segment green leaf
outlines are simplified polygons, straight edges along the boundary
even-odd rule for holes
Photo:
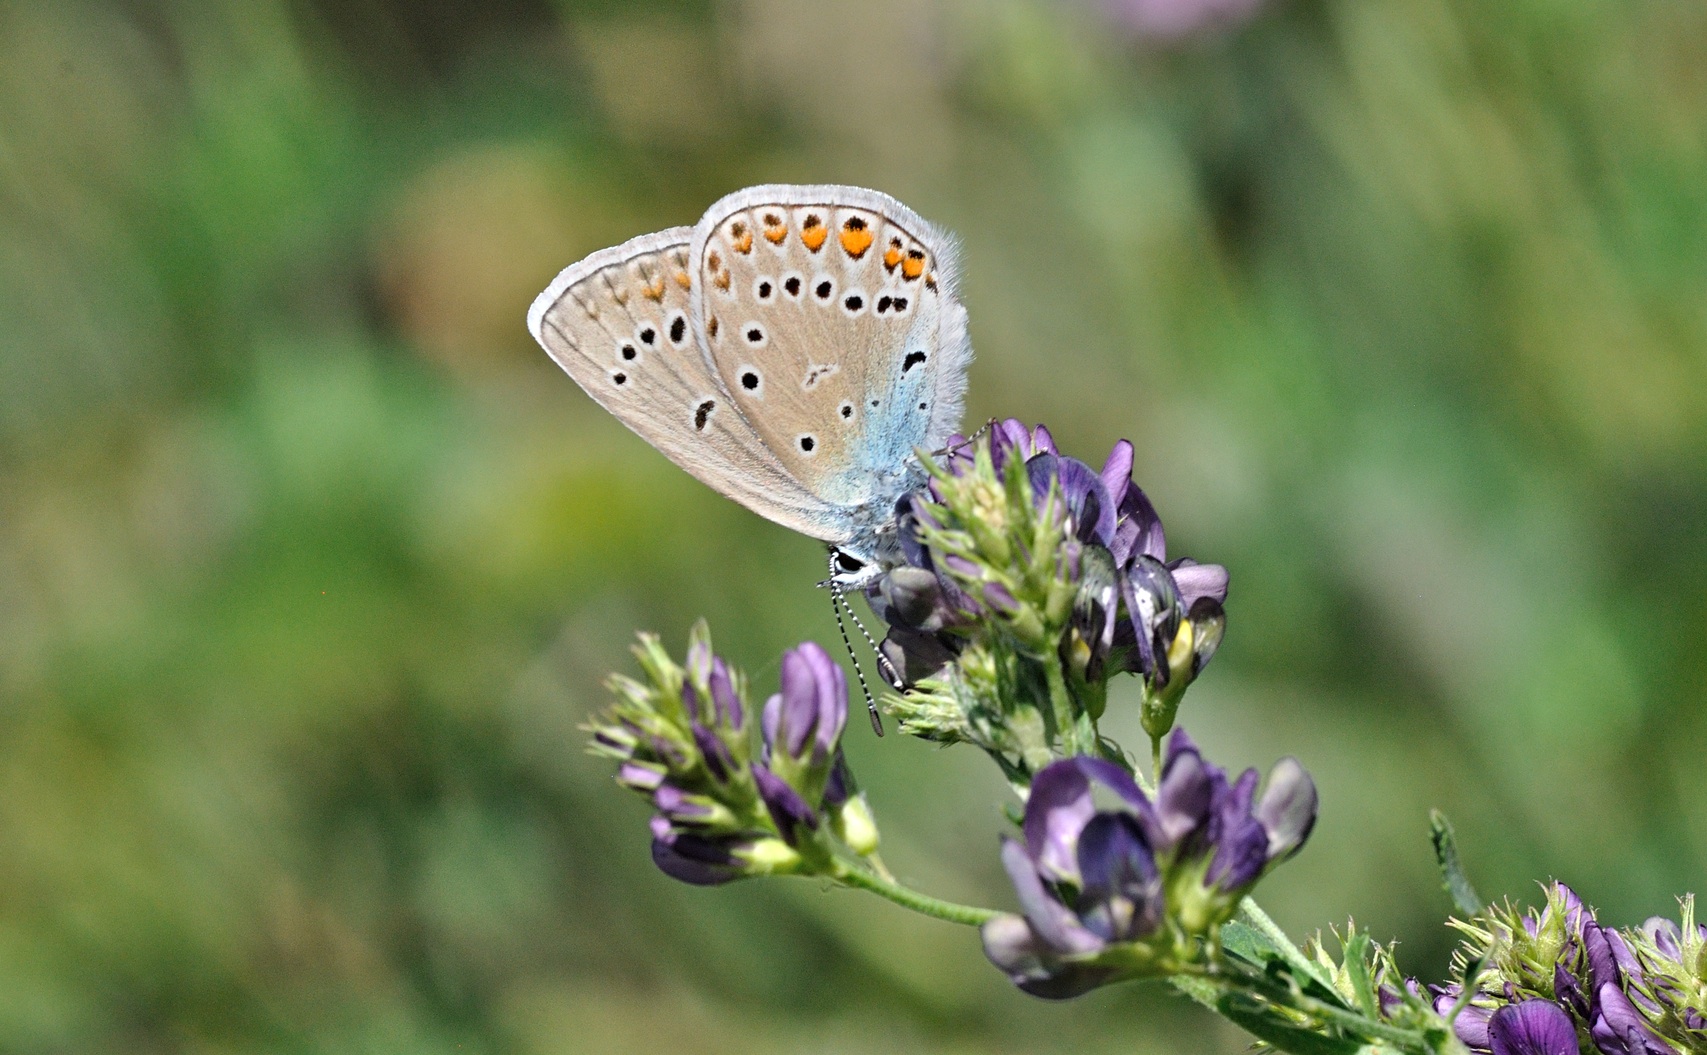
[[[1231,921],[1223,926],[1220,936],[1223,950],[1239,956],[1256,965],[1265,966],[1272,962],[1283,962],[1285,958],[1283,953],[1269,937],[1256,929],[1237,921]]]
[[[1454,830],[1445,815],[1437,809],[1430,812],[1431,835],[1445,890],[1458,911],[1466,916],[1474,916],[1482,911],[1484,904],[1465,874],[1457,850]]]
[[[1320,966],[1293,951],[1282,948],[1276,941],[1259,929],[1239,921],[1231,921],[1222,927],[1221,944],[1224,952],[1229,952],[1261,968],[1270,975],[1284,974],[1293,978],[1302,990],[1315,997],[1349,1009],[1349,1004]]]

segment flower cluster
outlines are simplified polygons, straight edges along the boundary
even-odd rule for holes
[[[1297,761],[1286,757],[1272,769],[1259,798],[1257,771],[1248,769],[1236,780],[1206,761],[1182,729],[1173,734],[1155,796],[1147,796],[1123,768],[1106,760],[1081,757],[1056,761],[1036,775],[1024,813],[1023,840],[1005,839],[1001,857],[1019,898],[1023,915],[998,915],[981,929],[987,956],[1020,988],[1039,997],[1067,998],[1119,979],[1171,975],[1215,951],[1219,931],[1260,876],[1298,850],[1314,825],[1317,807],[1315,784]],[[1113,808],[1099,808],[1093,792],[1099,788],[1111,794]]]
[[[1707,927],[1695,923],[1693,898],[1682,899],[1682,925],[1656,916],[1639,928],[1620,930],[1600,925],[1593,913],[1568,886],[1555,882],[1547,885],[1545,907],[1522,915],[1512,907],[1494,908],[1467,922],[1454,923],[1468,937],[1456,960],[1462,974],[1481,964],[1468,986],[1456,984],[1434,988],[1436,1011],[1450,1017],[1459,1040],[1472,1051],[1500,1055],[1509,1052],[1557,1055],[1597,1052],[1607,1055],[1677,1055],[1707,1051]]]
[[[863,796],[857,792],[839,746],[847,715],[847,689],[842,671],[819,645],[808,642],[782,656],[781,691],[768,699],[760,718],[756,751],[743,677],[713,654],[703,622],[692,631],[685,667],[674,663],[653,635],[643,635],[636,651],[647,681],[613,675],[609,686],[619,702],[589,725],[592,752],[618,761],[617,782],[650,798],[657,811],[651,822],[653,859],[662,871],[685,882],[708,885],[761,874],[825,874],[831,872],[840,850],[868,856],[877,848],[877,831]]]
[[[1172,726],[1181,695],[1215,652],[1225,627],[1226,569],[1185,559],[1168,560],[1162,524],[1149,500],[1132,481],[1133,445],[1119,440],[1099,471],[1058,451],[1048,430],[1008,419],[974,442],[956,437],[927,487],[902,499],[896,517],[906,565],[893,569],[867,592],[874,609],[890,626],[882,651],[907,688],[891,705],[907,732],[946,742],[971,741],[991,752],[1020,784],[1060,754],[1104,754],[1096,730],[1111,676],[1128,671],[1143,679],[1143,725],[1157,745]]]

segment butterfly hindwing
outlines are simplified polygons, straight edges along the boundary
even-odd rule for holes
[[[690,311],[692,276],[689,266],[690,227],[649,234],[595,254],[564,270],[536,300],[529,314],[529,329],[554,360],[600,405],[678,465],[708,485],[779,524],[833,543],[847,534],[844,517],[793,480],[788,469],[757,438],[721,382],[709,372]]]
[[[954,295],[950,240],[898,202],[878,192],[839,186],[763,186],[733,194],[713,206],[693,231],[690,258],[692,316],[702,335],[707,365],[782,468],[816,496],[844,509],[867,506],[884,498],[883,488],[918,447],[937,447],[958,427],[968,358],[964,312]]]

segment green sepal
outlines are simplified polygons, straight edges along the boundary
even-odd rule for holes
[[[1342,958],[1354,998],[1363,1014],[1371,1018],[1379,1018],[1379,1000],[1370,974],[1367,956],[1372,942],[1367,933],[1360,931],[1350,935],[1345,944]]]

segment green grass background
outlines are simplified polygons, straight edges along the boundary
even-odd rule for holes
[[[649,865],[643,803],[615,788],[578,731],[638,627],[679,647],[696,616],[767,694],[783,647],[834,637],[817,545],[763,522],[694,482],[601,412],[533,345],[522,324],[528,302],[560,267],[603,245],[693,219],[722,193],[763,181],[847,182],[884,189],[961,235],[974,348],[969,415],[1040,420],[1089,461],[1126,436],[1176,551],[1231,567],[1228,640],[1181,716],[1216,760],[1237,767],[1297,754],[1319,780],[1322,820],[1307,851],[1264,885],[1263,900],[1294,934],[1356,918],[1423,978],[1440,978],[1450,946],[1425,832],[1428,807],[1448,810],[1483,894],[1533,899],[1536,879],[1566,878],[1615,923],[1664,912],[1707,871],[1707,225],[1707,10],[1674,0],[1273,0],[1250,24],[1167,48],[1117,32],[1088,0],[657,3],[429,0],[0,1],[0,1050],[14,1052],[805,1053],[1242,1052],[1246,1038],[1157,988],[1124,987],[1058,1006],[1019,996],[983,960],[973,933],[803,880],[687,889]],[[1002,785],[978,756],[870,734],[856,720],[848,745],[901,876],[944,897],[1009,906],[995,857]],[[1111,705],[1110,731],[1139,743],[1131,687]]]

